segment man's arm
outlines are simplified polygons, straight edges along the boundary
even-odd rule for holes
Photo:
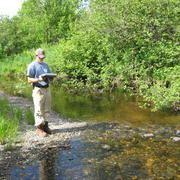
[[[35,83],[39,82],[44,81],[42,77],[37,78],[39,79],[35,78],[28,77],[28,82],[31,83]]]

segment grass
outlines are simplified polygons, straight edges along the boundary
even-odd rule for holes
[[[30,109],[27,109],[25,113],[26,121],[28,125],[34,125],[35,122],[33,113],[32,112]]]
[[[16,108],[9,104],[8,100],[4,98],[2,99],[0,99],[0,105],[1,103],[0,110],[0,143],[2,144],[4,143],[9,142],[16,136],[18,131],[19,125],[22,119],[22,111],[20,109]]]

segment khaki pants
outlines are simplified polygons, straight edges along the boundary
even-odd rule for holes
[[[35,126],[37,126],[41,124],[44,124],[45,121],[47,121],[47,119],[50,113],[51,109],[51,97],[50,88],[44,88],[34,87],[32,95],[34,104],[34,112],[35,122]]]

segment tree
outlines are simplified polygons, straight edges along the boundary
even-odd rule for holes
[[[7,55],[9,56],[15,53],[19,53],[21,50],[22,46],[22,42],[20,36],[19,38],[18,29],[18,18],[14,17],[10,19],[11,18],[5,17],[1,17],[0,20],[0,57],[5,56],[3,55]]]
[[[39,46],[43,43],[55,43],[62,39],[66,39],[71,36],[75,20],[78,16],[78,11],[77,11],[79,4],[79,0],[26,0],[22,5],[22,7],[18,13],[18,15],[12,18],[4,17],[0,17],[0,33],[1,31],[0,38],[1,42],[0,43],[0,52],[1,56],[4,55],[11,55],[22,51],[28,49],[35,48]]]
[[[42,43],[53,43],[58,41],[59,39],[68,37],[70,33],[71,27],[76,18],[76,10],[78,6],[78,0],[28,0],[23,3],[23,4],[22,8],[19,13],[21,20],[21,28],[26,35],[25,36],[27,41],[31,41],[32,40],[36,42],[37,44]],[[33,44],[32,42],[29,44]]]

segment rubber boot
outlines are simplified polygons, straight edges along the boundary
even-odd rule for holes
[[[36,132],[39,136],[46,137],[47,135],[47,134],[44,130],[44,125],[40,124],[42,125],[36,126]]]
[[[52,134],[52,132],[48,125],[48,121],[45,121],[45,124],[43,130],[48,134]]]

